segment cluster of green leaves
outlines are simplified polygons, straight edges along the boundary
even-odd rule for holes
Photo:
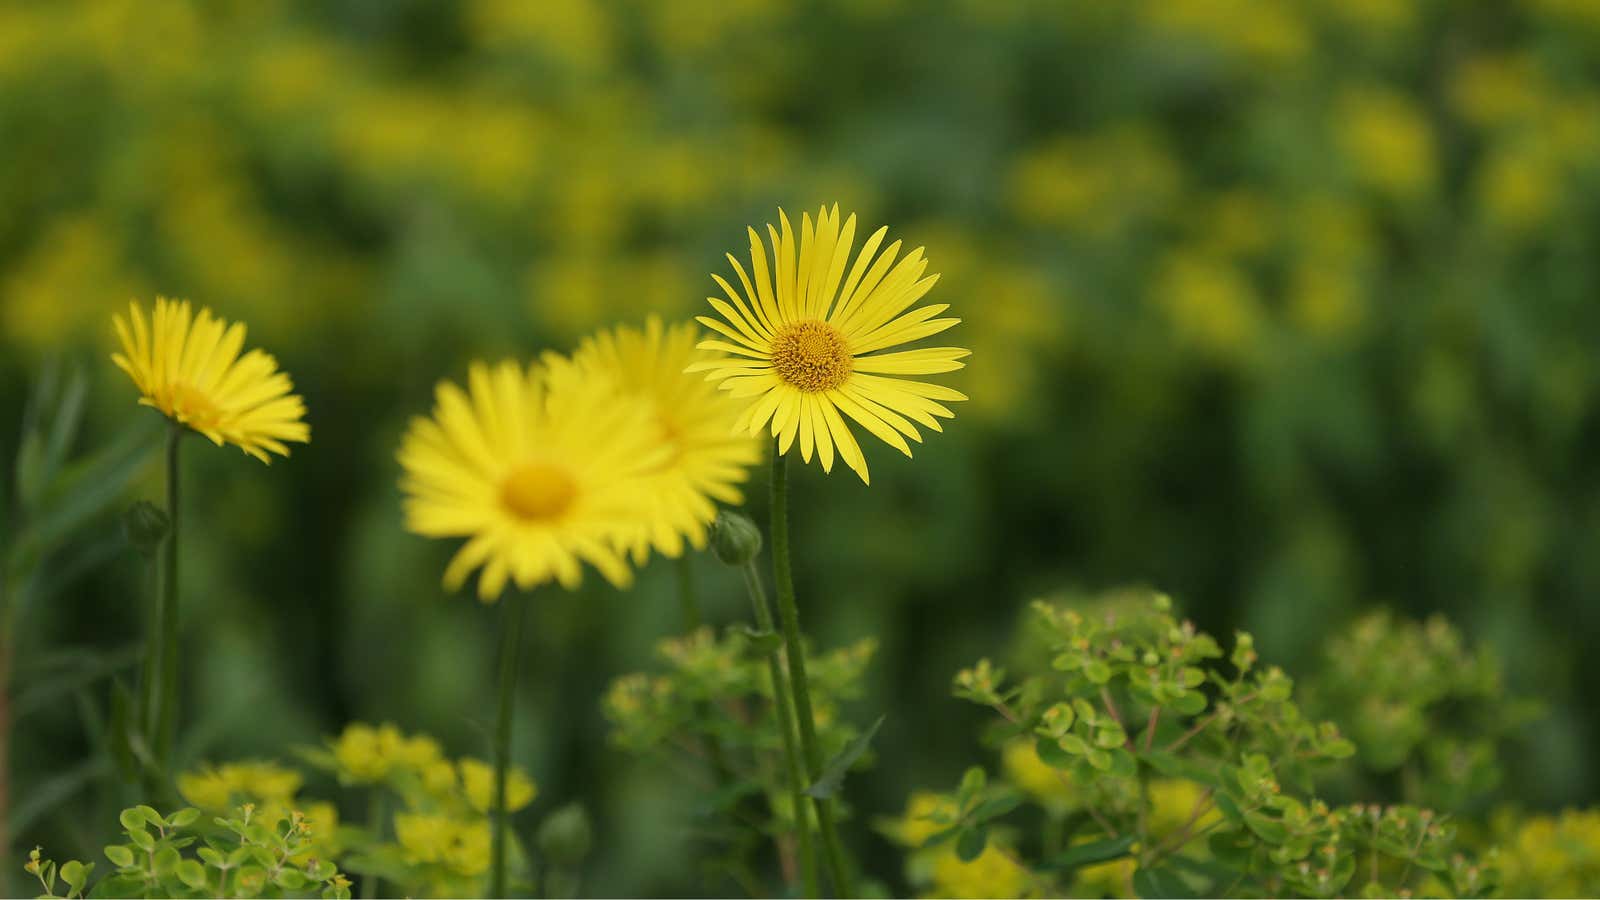
[[[633,753],[657,757],[685,767],[708,786],[707,800],[695,813],[696,823],[725,851],[714,855],[708,866],[749,886],[752,876],[748,861],[756,840],[769,835],[778,840],[784,867],[792,864],[793,813],[779,723],[771,691],[767,656],[777,648],[778,635],[735,628],[720,636],[704,626],[682,637],[665,639],[658,645],[659,671],[627,674],[613,681],[603,703],[615,744]],[[810,793],[833,796],[846,771],[865,759],[872,730],[861,731],[838,712],[842,703],[858,697],[877,643],[870,639],[826,653],[806,656],[818,738],[823,754],[832,759]]]
[[[1307,718],[1296,702],[1293,680],[1277,667],[1260,666],[1251,636],[1240,633],[1227,653],[1215,639],[1173,616],[1168,597],[1122,591],[1084,610],[1036,602],[1034,621],[1050,659],[1049,670],[1014,682],[986,659],[955,676],[955,696],[992,708],[1002,717],[992,735],[1001,743],[1029,742],[1038,762],[1060,782],[1056,805],[1041,808],[1049,821],[1048,838],[1005,850],[1028,870],[1026,881],[1052,893],[1072,889],[1079,870],[1121,860],[1128,890],[1144,896],[1236,895],[1255,896],[1391,896],[1434,883],[1459,896],[1482,896],[1494,887],[1494,867],[1480,865],[1459,848],[1453,823],[1430,810],[1409,806],[1332,806],[1315,795],[1316,778],[1358,751],[1334,723]],[[915,844],[924,849],[952,841],[959,860],[971,864],[986,852],[994,825],[1015,816],[1025,797],[1013,788],[988,786],[981,770],[973,770],[952,798],[928,815],[935,829]],[[1151,797],[1186,783],[1186,809],[1163,813]]]
[[[1499,760],[1501,744],[1537,714],[1537,705],[1508,695],[1498,658],[1485,648],[1470,646],[1450,623],[1438,615],[1422,623],[1399,620],[1384,611],[1363,616],[1328,642],[1323,666],[1308,686],[1308,707],[1342,724],[1357,741],[1359,761],[1375,781],[1398,773],[1398,788],[1404,800],[1460,810],[1486,797],[1499,784],[1503,773]]]
[[[320,897],[326,900],[350,900],[350,883],[332,862],[314,857],[309,827],[300,813],[269,819],[256,815],[254,806],[246,803],[233,817],[216,817],[206,822],[200,810],[190,807],[162,816],[154,808],[142,805],[125,809],[119,817],[127,842],[106,846],[103,854],[115,869],[91,888],[88,881],[96,865],[72,860],[58,865],[40,858],[40,849],[34,849],[24,869],[38,877],[45,890],[43,897],[81,898],[91,891],[95,897]],[[58,875],[63,893],[56,895]]]

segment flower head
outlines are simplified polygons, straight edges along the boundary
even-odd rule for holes
[[[866,239],[849,270],[856,229],[854,214],[841,223],[837,206],[803,216],[798,237],[780,209],[781,229],[767,226],[773,256],[770,270],[766,246],[754,229],[749,229],[752,272],[728,254],[743,291],[713,275],[728,299],[708,298],[721,319],[699,316],[697,320],[726,339],[703,340],[698,346],[716,357],[692,364],[686,371],[702,371],[732,396],[748,401],[735,426],[753,436],[769,424],[783,454],[798,440],[802,457],[809,463],[814,449],[825,471],[830,471],[836,454],[866,482],[867,464],[845,416],[910,457],[906,438],[921,442],[917,424],[942,432],[938,419],[955,415],[942,402],[962,401],[966,395],[943,386],[896,376],[937,374],[962,368],[970,351],[950,346],[879,352],[940,333],[961,320],[937,317],[949,307],[938,303],[911,309],[934,285],[938,275],[923,276],[927,266],[921,247],[901,258],[899,240],[878,252],[888,230],[882,227]]]
[[[751,437],[731,432],[744,405],[699,378],[684,373],[686,367],[711,355],[696,349],[697,331],[691,322],[667,326],[653,315],[642,330],[625,325],[585,338],[573,358],[580,367],[614,382],[622,393],[645,404],[668,453],[664,463],[649,478],[644,490],[653,508],[629,542],[635,563],[642,563],[651,547],[672,558],[682,554],[685,540],[698,550],[706,546],[709,525],[716,516],[715,501],[737,506],[744,501],[737,485],[747,479],[747,470],[759,457],[758,445]]]
[[[230,442],[261,461],[270,463],[269,453],[289,455],[284,442],[309,442],[310,429],[303,419],[306,409],[302,398],[294,394],[290,378],[279,370],[275,358],[257,348],[241,355],[247,329],[240,323],[230,324],[203,308],[196,317],[189,302],[158,298],[149,321],[137,303],[131,303],[129,317],[113,316],[122,350],[111,358],[132,379],[142,395],[139,402],[200,433],[219,445]]]
[[[470,538],[446,569],[444,582],[453,591],[480,566],[479,595],[484,601],[496,600],[509,580],[525,591],[552,579],[571,589],[581,582],[581,564],[587,561],[618,587],[631,582],[631,572],[617,549],[631,538],[652,511],[642,490],[643,480],[663,464],[667,451],[642,405],[620,398],[613,383],[552,354],[526,368],[508,360],[497,365],[473,364],[465,390],[448,381],[439,384],[431,417],[413,419],[400,448],[407,528],[423,536]]]

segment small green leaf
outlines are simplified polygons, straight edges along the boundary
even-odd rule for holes
[[[1112,674],[1111,667],[1101,659],[1088,662],[1083,669],[1083,673],[1088,680],[1097,685],[1103,685],[1110,681]]]
[[[1096,748],[1088,750],[1085,756],[1087,761],[1091,766],[1100,771],[1107,771],[1111,769],[1113,764],[1113,758],[1110,752]]]
[[[1057,739],[1042,737],[1037,739],[1035,746],[1036,752],[1041,761],[1054,768],[1061,769],[1069,769],[1075,765],[1077,758],[1063,750]]]
[[[1043,864],[1042,868],[1050,870],[1069,871],[1082,867],[1119,859],[1128,855],[1131,848],[1137,841],[1137,834],[1131,834],[1120,837],[1077,845]]]
[[[177,865],[176,872],[178,879],[191,888],[202,889],[206,886],[207,877],[204,865],[194,860],[183,860]]]
[[[1244,812],[1244,820],[1247,827],[1265,842],[1274,845],[1283,844],[1288,836],[1286,827],[1279,821],[1256,812]]]
[[[226,861],[223,855],[215,849],[208,847],[200,847],[195,851],[199,857],[205,864],[215,868],[222,869],[227,868]]]
[[[277,885],[286,890],[293,891],[302,889],[308,882],[304,874],[297,870],[287,868],[280,871],[274,879]]]
[[[198,809],[191,807],[174,812],[168,819],[170,826],[174,828],[183,828],[189,826],[199,819],[202,813]]]
[[[1204,693],[1194,690],[1185,690],[1182,694],[1175,696],[1171,703],[1172,707],[1182,714],[1192,716],[1203,713],[1207,706],[1207,699]]]
[[[968,821],[977,822],[983,822],[1003,816],[1015,809],[1024,801],[1022,795],[1011,791],[1006,791],[990,798],[981,803],[965,817]]]
[[[986,826],[978,826],[963,829],[960,833],[956,846],[956,851],[959,859],[963,862],[969,863],[976,859],[983,853],[987,843],[988,835],[988,830]]]
[[[165,877],[174,873],[181,859],[179,851],[171,846],[164,846],[154,854],[154,864],[156,872],[159,876]]]
[[[153,808],[146,805],[141,805],[134,808],[143,815],[146,821],[159,828],[166,828],[170,824]]]
[[[119,815],[119,821],[125,830],[131,833],[137,831],[144,831],[146,827],[143,813],[136,807],[123,810]]]
[[[129,831],[128,836],[134,845],[143,850],[148,851],[153,849],[156,843],[155,838],[144,829],[140,828],[139,830]]]
[[[87,876],[87,872],[81,862],[74,860],[70,860],[61,865],[59,872],[61,878],[69,888],[69,894],[82,892]]]
[[[1188,885],[1173,870],[1163,867],[1149,868],[1139,868],[1133,875],[1133,887],[1140,898],[1187,898],[1195,896]]]
[[[806,794],[817,799],[829,799],[836,794],[850,768],[868,749],[873,738],[886,718],[881,715],[872,725],[853,740],[837,755],[829,762],[815,783],[807,789]]]
[[[133,865],[134,855],[131,849],[124,845],[110,845],[104,848],[104,855],[114,865],[125,868]]]

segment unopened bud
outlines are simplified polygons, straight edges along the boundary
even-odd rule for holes
[[[569,869],[577,868],[589,852],[592,840],[592,830],[587,814],[581,805],[574,803],[563,807],[550,814],[540,826],[537,839],[541,853],[554,865]]]
[[[169,531],[170,521],[167,513],[148,501],[139,501],[129,508],[124,517],[123,523],[125,536],[131,545],[142,554],[148,557],[154,555]]]
[[[723,510],[718,515],[712,527],[711,546],[718,559],[729,566],[743,566],[753,559],[761,551],[762,539],[759,529],[749,518],[740,513]]]

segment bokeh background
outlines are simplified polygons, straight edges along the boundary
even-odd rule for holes
[[[159,292],[212,306],[278,355],[309,402],[314,443],[268,469],[236,453],[190,445],[186,561],[187,759],[283,755],[358,718],[434,733],[454,752],[479,752],[492,708],[494,611],[437,587],[450,548],[402,532],[393,452],[407,416],[427,409],[433,384],[473,359],[566,348],[593,326],[698,312],[747,226],[834,200],[927,251],[972,363],[948,380],[973,398],[912,460],[872,446],[873,486],[810,466],[795,475],[801,601],[809,629],[824,647],[875,634],[882,646],[858,720],[886,713],[876,770],[851,780],[851,841],[870,873],[899,885],[899,854],[866,826],[919,786],[945,787],[977,760],[976,712],[948,697],[949,676],[976,657],[1002,653],[1018,612],[1038,592],[1142,582],[1165,588],[1207,629],[1252,628],[1264,658],[1302,672],[1332,631],[1371,606],[1445,615],[1501,653],[1513,689],[1546,705],[1515,745],[1503,794],[1535,809],[1596,801],[1600,712],[1600,70],[1600,4],[1589,0],[830,0],[593,0],[86,1],[0,4],[0,422],[18,422],[29,381],[51,357],[77,361],[92,376],[90,446],[148,415],[110,361],[110,313]],[[703,892],[681,812],[694,800],[673,772],[610,748],[597,700],[612,677],[649,666],[654,642],[680,628],[671,567],[657,562],[626,595],[593,578],[577,595],[544,594],[534,614],[516,746],[541,785],[539,811],[580,799],[598,819],[590,890],[606,894]],[[145,594],[137,558],[131,552],[16,625],[21,649],[135,643]],[[93,754],[69,703],[17,723],[13,782],[19,801]],[[54,804],[17,842],[90,859],[109,823],[92,786]],[[738,622],[746,609],[734,578],[703,558],[696,569],[712,619]]]

